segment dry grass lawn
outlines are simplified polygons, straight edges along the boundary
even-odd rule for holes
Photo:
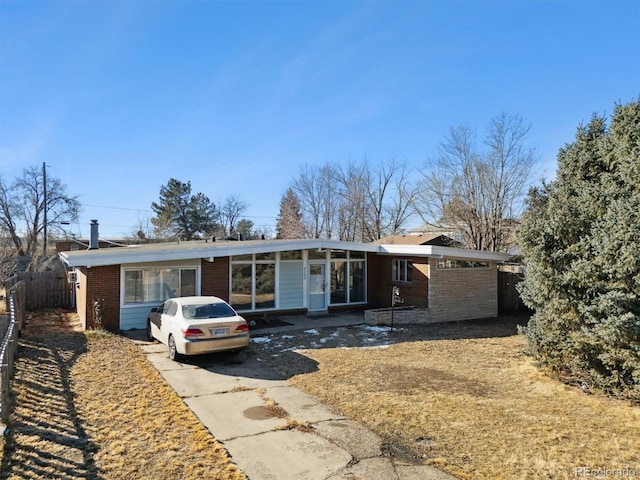
[[[522,337],[517,335],[501,338],[434,340],[399,343],[385,348],[365,348],[305,350],[298,352],[320,363],[317,371],[292,377],[291,383],[316,396],[375,431],[397,450],[434,465],[462,479],[553,479],[576,478],[587,470],[576,470],[584,466],[595,472],[623,475],[640,477],[640,407],[587,394],[578,388],[562,384],[543,375],[523,352],[526,346]]]
[[[15,399],[9,434],[2,461],[2,478],[15,479],[33,478],[96,479],[213,479],[234,480],[247,478],[230,461],[224,448],[217,442],[148,362],[140,349],[129,340],[112,334],[74,331],[75,316],[61,312],[50,312],[44,315],[34,315],[22,337],[13,388]]]

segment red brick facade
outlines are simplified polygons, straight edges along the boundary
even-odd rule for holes
[[[382,308],[391,306],[392,292],[393,287],[398,286],[400,293],[400,297],[403,301],[403,306],[414,306],[424,308],[428,307],[429,269],[428,257],[384,256],[370,255],[368,265],[370,270],[369,277],[370,284],[369,291],[369,307],[374,308]],[[394,282],[392,275],[392,262],[396,259],[408,260],[412,263],[411,282]],[[372,273],[371,266],[375,263]],[[376,285],[373,289],[371,284]]]
[[[201,295],[214,295],[228,302],[230,301],[229,294],[230,289],[229,280],[229,257],[218,257],[212,262],[205,260],[201,260]]]
[[[86,268],[82,266],[81,271],[86,277],[86,328],[94,328],[98,327],[94,306],[96,301],[100,302],[102,309],[102,327],[111,331],[117,331],[119,328],[120,312],[120,265],[114,265]]]

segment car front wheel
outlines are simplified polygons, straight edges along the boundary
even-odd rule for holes
[[[179,361],[179,357],[180,357],[177,351],[177,347],[173,335],[170,335],[168,339],[168,343],[169,355],[170,359],[174,361]]]

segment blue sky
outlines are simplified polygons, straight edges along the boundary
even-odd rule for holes
[[[273,1],[182,1],[162,0],[60,1],[0,0],[0,175],[7,181],[17,176],[24,167],[47,165],[48,174],[61,179],[84,206],[78,223],[71,226],[73,233],[88,236],[90,219],[99,219],[101,237],[129,236],[137,223],[152,216],[150,203],[158,200],[160,187],[172,177],[191,182],[193,193],[203,192],[215,203],[236,194],[250,206],[245,214],[259,226],[274,226],[281,198],[302,165],[361,161],[384,162],[396,157],[415,169],[425,165],[450,127],[466,122],[481,133],[489,120],[501,112],[521,115],[533,124],[528,144],[539,152],[540,168],[531,174],[531,183],[554,176],[557,150],[573,139],[576,127],[596,113],[610,115],[616,102],[624,103],[640,97],[640,1]]]

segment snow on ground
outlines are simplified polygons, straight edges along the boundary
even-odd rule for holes
[[[271,337],[266,336],[264,337],[255,337],[251,338],[251,341],[255,343],[261,344],[266,343],[270,343],[272,339]]]

